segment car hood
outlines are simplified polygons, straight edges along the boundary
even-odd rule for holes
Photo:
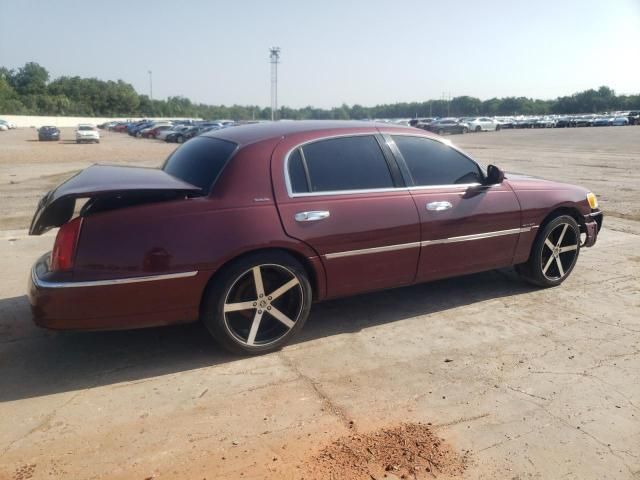
[[[151,168],[101,165],[93,165],[73,176],[43,196],[39,202],[30,226],[29,235],[40,235],[51,228],[60,226],[70,220],[74,212],[76,198],[82,198],[112,197],[139,194],[165,193],[169,192],[186,194],[199,192],[201,188],[185,182],[159,169]]]

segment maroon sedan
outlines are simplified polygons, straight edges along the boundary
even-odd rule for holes
[[[593,246],[603,220],[594,195],[581,187],[504,173],[492,164],[484,171],[476,161],[440,138],[414,128],[359,122],[306,121],[248,125],[208,132],[183,144],[166,161],[162,169],[94,165],[81,172],[47,194],[40,202],[29,232],[35,235],[60,226],[52,252],[39,259],[32,269],[29,295],[36,324],[53,329],[123,329],[203,321],[218,342],[233,352],[255,354],[280,348],[302,328],[314,301],[515,265],[525,279],[544,288],[561,284],[574,269],[581,247]],[[87,199],[75,216],[77,198]]]

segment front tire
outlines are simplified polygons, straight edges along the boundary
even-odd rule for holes
[[[312,299],[312,291],[305,268],[292,256],[284,252],[270,252],[249,255],[234,262],[224,269],[215,279],[205,293],[201,315],[201,319],[215,340],[224,348],[233,353],[245,355],[256,355],[279,350],[302,328],[308,317]]]
[[[483,129],[479,126],[476,126],[475,128],[475,132],[479,132]]]
[[[573,217],[566,215],[561,215],[550,221],[538,235],[534,243],[529,259],[527,263],[516,266],[516,270],[526,281],[541,287],[551,287],[559,285],[570,275],[578,259],[580,248],[580,227]]]

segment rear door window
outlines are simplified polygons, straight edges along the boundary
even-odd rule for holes
[[[310,192],[335,192],[339,191],[393,188],[394,184],[386,159],[376,138],[370,134],[365,136],[342,137],[318,141],[304,145],[290,156],[288,168],[293,193]]]
[[[402,136],[392,136],[403,157],[416,186],[430,186],[481,183],[484,178],[477,164],[451,147],[438,141],[422,137]]]

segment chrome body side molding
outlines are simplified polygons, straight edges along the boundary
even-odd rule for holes
[[[323,255],[325,259],[329,260],[337,258],[386,252],[411,248],[422,247],[433,245],[471,241],[507,235],[511,235],[530,232],[530,231],[538,228],[538,226],[529,226],[518,228],[461,236],[407,243],[362,249],[331,253]]]

